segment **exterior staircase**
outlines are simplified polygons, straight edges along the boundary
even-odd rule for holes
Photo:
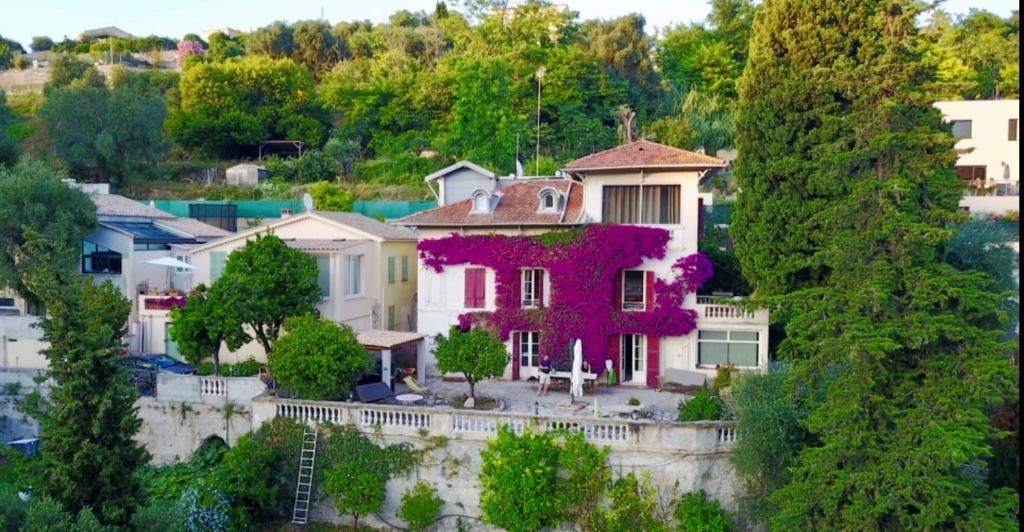
[[[308,521],[309,506],[311,501],[318,434],[318,426],[304,428],[303,432],[295,497],[292,524],[306,525]]]

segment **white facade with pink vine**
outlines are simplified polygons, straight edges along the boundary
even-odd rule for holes
[[[418,274],[418,331],[431,339],[460,323],[460,316],[502,312],[499,299],[523,309],[554,309],[560,296],[551,274],[543,268],[519,268],[512,287],[504,286],[498,269],[470,260],[447,263],[439,270],[424,263],[423,242],[447,238],[453,234],[470,237],[476,235],[533,236],[559,230],[584,230],[588,227],[614,225],[649,227],[663,230],[669,235],[662,258],[647,257],[639,264],[617,272],[609,282],[615,321],[658,311],[654,306],[664,304],[655,287],[673,281],[680,272],[672,268],[678,260],[697,253],[705,209],[711,205],[711,194],[699,192],[703,181],[727,163],[719,159],[646,141],[637,141],[570,162],[557,178],[539,178],[515,176],[503,177],[473,164],[459,163],[426,178],[439,191],[440,207],[403,218],[396,223],[417,229],[421,246]],[[608,334],[606,351],[597,356],[587,355],[594,374],[603,373],[605,361],[611,362],[619,384],[658,387],[671,383],[692,384],[714,374],[717,366],[728,364],[751,371],[768,367],[768,312],[739,306],[734,295],[701,295],[694,289],[683,296],[681,308],[693,310],[697,326],[684,335]],[[504,378],[524,380],[537,375],[543,332],[514,329],[504,341],[513,357]],[[578,268],[599,268],[607,266],[590,259]],[[578,308],[582,317],[596,308]],[[550,332],[559,324],[546,324]]]

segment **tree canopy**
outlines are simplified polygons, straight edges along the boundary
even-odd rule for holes
[[[258,341],[267,353],[271,353],[286,319],[312,312],[323,296],[317,283],[318,273],[316,262],[313,258],[289,247],[279,238],[272,234],[258,235],[243,247],[231,252],[225,265],[223,275],[212,283],[209,294],[225,312],[225,339],[229,348],[235,350],[251,340]]]
[[[333,322],[307,315],[290,318],[285,324],[287,334],[277,341],[269,355],[270,370],[279,386],[303,399],[322,400],[344,400],[348,397],[358,378],[371,368],[373,361],[372,357],[358,341],[353,330],[347,326],[340,326]]]
[[[509,355],[502,342],[483,329],[476,328],[465,331],[453,326],[448,336],[441,334],[437,335],[436,340],[435,356],[437,360],[437,370],[441,373],[460,372],[464,375],[470,388],[470,396],[475,398],[475,386],[480,380],[497,376],[503,374],[509,360]]]
[[[747,67],[738,83],[737,147],[741,154],[736,171],[741,189],[731,230],[743,271],[761,302],[772,307],[786,334],[777,353],[794,367],[788,390],[807,389],[805,426],[811,441],[800,448],[784,482],[767,497],[776,509],[768,519],[774,529],[838,529],[1011,527],[1015,494],[988,486],[982,460],[991,453],[992,425],[986,412],[1015,390],[1009,358],[1013,346],[1002,341],[1001,297],[990,290],[991,278],[980,272],[957,269],[940,259],[940,247],[953,236],[947,225],[956,219],[961,187],[952,169],[956,156],[953,137],[928,95],[928,82],[936,77],[933,65],[921,60],[922,38],[914,25],[920,6],[913,2],[807,2],[768,0],[755,19]]]

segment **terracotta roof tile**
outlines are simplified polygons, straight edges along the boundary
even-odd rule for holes
[[[525,179],[521,182],[505,185],[498,190],[500,197],[492,212],[484,213],[471,212],[472,198],[432,209],[415,213],[395,221],[396,224],[411,226],[476,226],[509,225],[572,225],[578,223],[583,209],[583,195],[582,186],[567,179]],[[540,202],[540,192],[546,188],[552,188],[568,197],[563,212],[539,212]]]
[[[640,140],[586,156],[570,162],[564,167],[566,171],[657,168],[687,168],[696,169],[725,167],[727,162],[718,158],[644,140]]]

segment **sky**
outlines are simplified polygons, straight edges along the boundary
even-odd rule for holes
[[[173,0],[3,0],[4,7],[0,19],[0,35],[20,42],[27,48],[33,36],[48,35],[56,41],[66,36],[73,38],[83,30],[114,25],[138,37],[153,34],[178,38],[187,33],[200,33],[204,30],[227,27],[245,30],[258,28],[276,20],[293,21],[320,18],[322,9],[324,17],[332,23],[344,20],[367,20],[384,23],[391,13],[402,9],[432,11],[437,0]],[[582,19],[613,18],[631,12],[640,12],[648,22],[648,31],[677,24],[703,21],[710,9],[706,0],[554,0],[579,12]],[[1005,18],[1019,7],[1019,0],[944,0],[943,9],[955,14],[967,13],[972,8],[985,9]],[[449,0],[449,7],[457,3]]]

